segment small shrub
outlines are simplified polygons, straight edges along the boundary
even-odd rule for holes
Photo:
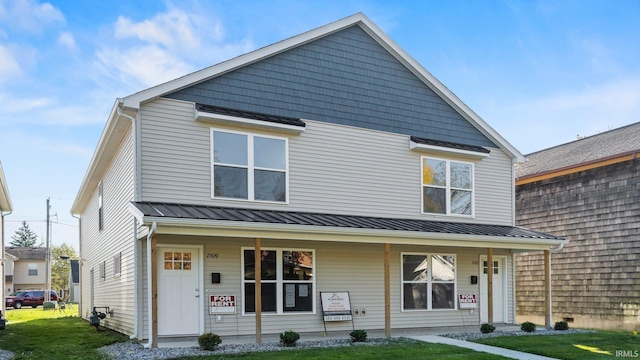
[[[367,336],[367,334],[365,330],[355,330],[351,332],[350,335],[352,342],[366,342]]]
[[[215,350],[216,348],[222,341],[219,335],[211,333],[206,333],[198,337],[198,343],[201,349],[211,351]]]
[[[554,329],[557,330],[568,330],[569,328],[569,326],[567,322],[565,321],[555,322]]]
[[[525,322],[521,324],[521,330],[527,332],[533,332],[536,330],[536,326],[534,323],[530,322]]]
[[[494,326],[491,324],[486,323],[481,325],[480,330],[483,334],[491,333],[495,331],[495,326]]]
[[[280,334],[280,343],[285,346],[290,347],[291,347],[295,346],[297,341],[299,340],[300,336],[297,332],[290,330],[284,332]]]

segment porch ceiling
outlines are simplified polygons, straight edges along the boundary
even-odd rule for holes
[[[429,245],[472,247],[488,247],[524,250],[543,250],[568,242],[561,237],[513,226],[478,224],[409,219],[388,218],[320,213],[283,211],[149,202],[133,202],[131,209],[135,216],[144,224],[156,223],[158,233],[242,237],[252,237],[305,240]]]

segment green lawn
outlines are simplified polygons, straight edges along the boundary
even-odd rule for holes
[[[37,359],[65,360],[80,359],[103,359],[106,358],[95,349],[116,342],[127,341],[128,337],[118,333],[106,330],[97,331],[94,327],[89,326],[87,322],[75,316],[70,316],[62,312],[51,310],[45,311],[41,307],[34,309],[7,310],[6,317],[9,321],[5,330],[0,330],[0,349],[7,350],[14,352],[16,360]]]
[[[629,331],[625,332],[619,331],[598,331],[587,333],[578,333],[562,335],[544,335],[516,336],[493,338],[478,340],[478,343],[496,346],[560,359],[571,360],[600,359],[623,358],[626,353],[626,358],[640,358],[640,336]]]

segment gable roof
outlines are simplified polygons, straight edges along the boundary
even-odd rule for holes
[[[508,248],[529,248],[533,246],[557,245],[567,242],[563,238],[544,233],[513,226],[435,221],[428,220],[389,218],[305,212],[254,209],[152,202],[132,202],[132,211],[144,223],[156,222],[161,225],[177,226],[184,232],[186,227],[193,226],[208,228],[236,228],[245,231],[258,231],[261,237],[269,238],[268,230],[293,233],[294,238],[300,240],[313,231],[320,233],[325,241],[331,238],[330,234],[339,234],[340,241],[346,241],[350,235],[365,236],[369,242],[380,235],[386,238],[410,239],[423,243],[434,240],[446,240],[448,245],[462,246],[478,246],[477,242],[490,247],[489,243],[508,244]],[[279,233],[275,238],[281,238]]]
[[[5,252],[10,254],[18,258],[18,260],[38,260],[45,261],[47,249],[44,247],[5,247]]]
[[[604,132],[526,155],[528,161],[517,166],[516,173],[518,185],[543,179],[607,165],[618,162],[640,158],[640,122]]]
[[[289,50],[335,33],[353,26],[358,26],[402,64],[413,74],[479,131],[517,162],[524,162],[524,156],[421,65],[392,40],[361,12],[348,17],[234,58],[125,97],[117,100],[113,107],[106,125],[72,208],[72,213],[78,214],[82,211],[88,200],[89,194],[95,187],[114,152],[110,148],[117,147],[123,134],[117,130],[127,126],[142,104],[163,96],[208,80]]]

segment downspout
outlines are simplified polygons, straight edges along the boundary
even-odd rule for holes
[[[152,296],[153,296],[152,291],[153,290],[151,286],[153,273],[152,275],[151,271],[152,254],[151,237],[155,234],[156,230],[156,222],[154,221],[151,226],[150,230],[147,236],[147,243],[146,241],[147,251],[146,255],[147,259],[147,302],[148,330],[148,342],[144,344],[144,348],[151,348],[154,336],[153,331]]]
[[[132,143],[134,156],[133,157],[133,201],[138,201],[138,188],[137,183],[138,179],[137,172],[137,140],[136,123],[135,118],[127,114],[122,111],[123,100],[119,98],[116,110],[118,117],[123,117],[130,120],[131,122]],[[134,276],[134,288],[136,292],[136,299],[142,299],[142,291],[139,286],[140,278],[142,273],[139,268],[139,247],[137,235],[137,220],[134,216],[133,227],[133,237],[134,262],[133,266]],[[141,320],[140,319],[140,311],[141,300],[134,301],[134,333],[129,337],[133,339],[139,337]]]
[[[83,301],[82,303],[83,295],[83,284],[82,277],[83,273],[82,269],[83,265],[82,248],[82,226],[81,217],[71,214],[75,218],[78,220],[79,248],[79,260],[78,264],[79,278],[79,299],[78,314],[77,314],[79,318],[82,318],[81,313],[82,315],[82,309]],[[70,270],[71,272],[71,267]]]

